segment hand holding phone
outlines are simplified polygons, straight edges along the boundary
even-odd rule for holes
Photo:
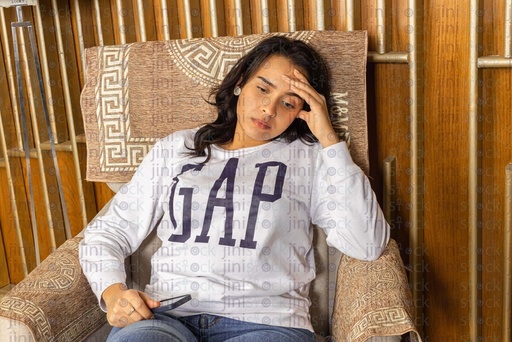
[[[161,305],[158,307],[150,310],[154,313],[163,313],[174,309],[182,305],[191,300],[191,296],[190,294],[186,294],[181,296],[173,297],[166,299],[160,301]]]

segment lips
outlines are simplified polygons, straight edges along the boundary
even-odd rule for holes
[[[265,122],[261,120],[252,118],[252,121],[255,126],[261,129],[270,129],[270,126]]]

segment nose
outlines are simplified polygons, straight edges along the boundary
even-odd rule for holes
[[[262,110],[266,118],[274,118],[276,115],[276,106],[274,102],[268,97],[267,97],[263,99],[262,104]]]

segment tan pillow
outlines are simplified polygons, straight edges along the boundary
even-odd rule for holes
[[[197,127],[216,118],[213,108],[205,102],[213,85],[217,85],[239,58],[268,36],[278,34],[302,40],[314,47],[326,61],[332,76],[332,91],[333,107],[331,111],[337,118],[334,123],[338,133],[350,142],[352,157],[368,173],[366,102],[366,69],[367,35],[362,31],[349,32],[331,31],[302,31],[291,33],[278,33],[244,36],[146,42],[116,46],[94,47],[86,50],[86,83],[81,98],[81,105],[87,142],[87,180],[94,181],[125,182],[129,180],[144,156],[156,140],[178,130]]]

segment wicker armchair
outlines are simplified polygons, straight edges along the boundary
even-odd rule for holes
[[[261,40],[265,35],[241,36],[158,42],[146,42],[117,46],[89,48],[86,52],[86,84],[82,94],[81,102],[86,132],[88,157],[87,180],[120,183],[128,181],[142,158],[156,139],[179,129],[191,128],[211,120],[211,110],[202,100],[208,96],[209,88],[221,79],[230,63]],[[420,339],[413,325],[411,298],[406,275],[396,242],[391,240],[384,254],[376,261],[364,262],[342,255],[326,245],[322,230],[315,229],[315,251],[317,278],[311,286],[311,318],[319,340],[352,341],[385,341],[387,336],[394,340],[401,340],[399,336],[410,332],[412,340]],[[79,235],[63,244],[0,301],[0,341],[104,341],[110,329],[78,262]],[[351,153],[356,163],[367,172],[369,167],[366,122],[366,103],[365,82],[367,39],[365,32],[304,31],[289,34],[314,46],[326,60],[333,78],[333,103],[334,125],[340,135],[350,143]],[[160,244],[156,234],[152,234],[127,261],[128,278],[132,288],[143,289],[149,280],[149,258]]]

